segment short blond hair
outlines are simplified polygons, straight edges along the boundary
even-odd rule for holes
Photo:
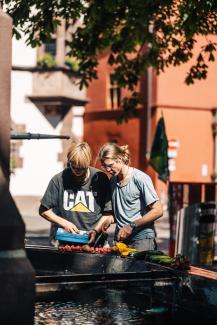
[[[85,142],[75,142],[73,141],[70,146],[68,150],[67,156],[68,162],[69,163],[74,166],[82,168],[88,168],[90,165],[92,158],[91,150],[89,145]]]
[[[115,143],[105,143],[101,148],[98,155],[98,159],[103,163],[105,159],[120,159],[127,165],[131,164],[130,163],[130,159],[131,157],[128,145],[126,145],[120,146]]]

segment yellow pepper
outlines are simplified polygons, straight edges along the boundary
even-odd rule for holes
[[[129,256],[127,255],[131,252],[134,252],[139,251],[133,248],[130,248],[125,244],[121,242],[117,242],[115,246],[116,246],[119,252],[122,256]]]

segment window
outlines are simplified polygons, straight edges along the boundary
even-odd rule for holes
[[[121,100],[121,88],[115,85],[111,85],[110,90],[111,109],[114,110],[118,109],[120,108]]]
[[[45,44],[44,52],[46,53],[48,53],[51,54],[54,58],[56,55],[56,39],[51,39],[53,40],[49,40],[51,41],[46,43]]]

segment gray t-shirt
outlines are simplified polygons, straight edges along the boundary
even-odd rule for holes
[[[67,168],[53,177],[50,181],[44,195],[41,200],[41,205],[48,209],[52,209],[56,214],[70,221],[76,225],[79,230],[91,230],[96,226],[104,211],[112,211],[111,200],[111,194],[109,180],[106,174],[96,168],[90,167],[90,176],[88,182],[82,185],[78,184],[73,176],[70,168]]]
[[[110,180],[112,193],[112,200],[113,208],[117,224],[117,228],[119,229],[130,222],[132,222],[144,215],[150,210],[148,206],[158,200],[159,200],[150,177],[143,172],[135,168],[133,168],[132,174],[127,184],[123,186],[119,185],[117,176],[113,176]],[[155,237],[154,227],[154,223],[152,222],[139,229],[136,229],[135,235],[132,238],[136,240]]]

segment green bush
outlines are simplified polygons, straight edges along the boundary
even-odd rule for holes
[[[43,57],[37,61],[37,65],[40,67],[45,68],[51,68],[56,66],[56,62],[54,56],[49,53],[45,53]]]
[[[50,68],[58,66],[55,60],[54,56],[49,53],[45,53],[44,56],[37,61],[37,65],[42,68]],[[75,58],[67,56],[66,55],[64,63],[70,70],[75,71],[75,72],[79,70],[79,65],[78,61]]]
[[[71,70],[76,71],[80,70],[79,69],[79,64],[78,62],[75,58],[67,56],[65,58],[65,62],[64,62],[66,66],[68,66]]]

